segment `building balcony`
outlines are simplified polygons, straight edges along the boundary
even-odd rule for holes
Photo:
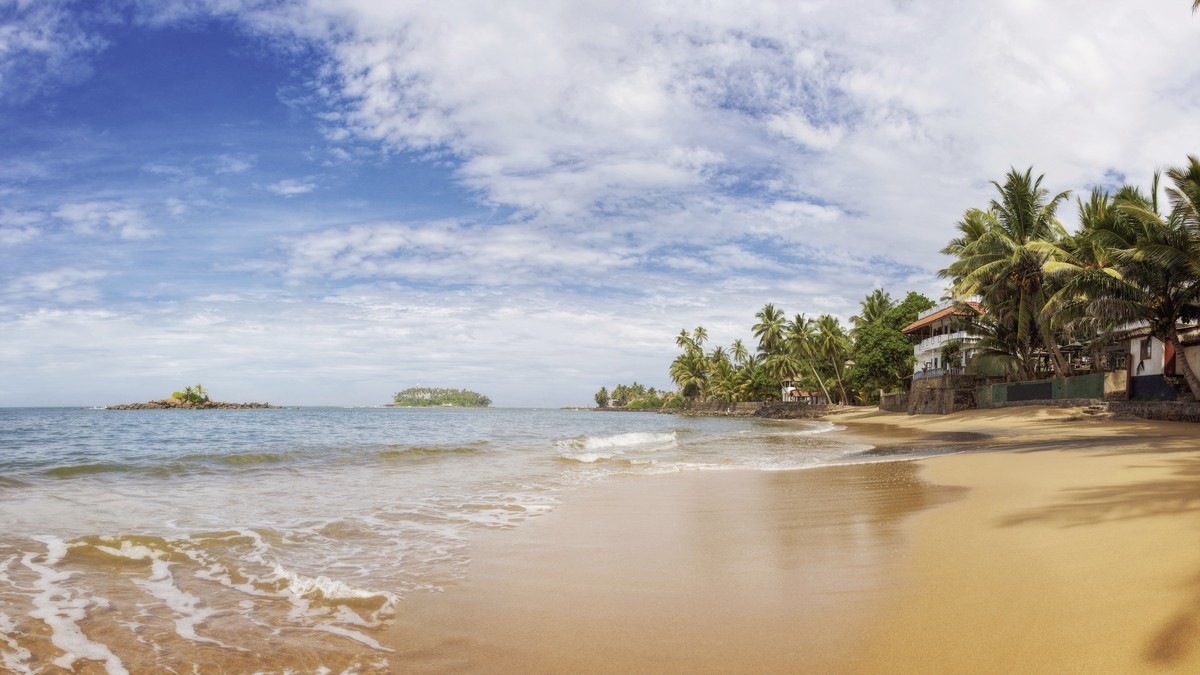
[[[933,336],[925,339],[918,343],[914,349],[914,353],[920,360],[920,355],[929,352],[939,351],[944,344],[953,340],[957,340],[961,341],[965,349],[973,347],[979,340],[979,338],[964,331],[957,331],[955,332]]]

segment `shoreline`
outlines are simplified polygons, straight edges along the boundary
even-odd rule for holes
[[[1200,458],[1191,424],[1086,417],[1068,408],[975,410],[937,417],[853,410],[824,418],[846,428],[830,436],[844,442],[868,442],[880,449],[936,446],[955,455],[776,472],[718,471],[616,479],[575,492],[554,511],[512,530],[489,533],[478,542],[468,579],[443,592],[408,598],[384,640],[412,672],[729,672],[1146,672],[1200,667],[1200,545],[1192,512],[1200,511]]]

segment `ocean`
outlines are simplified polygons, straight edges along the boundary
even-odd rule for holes
[[[525,409],[294,408],[277,410],[130,411],[0,408],[0,671],[29,674],[56,667],[91,672],[385,672],[397,668],[380,636],[410,595],[451,588],[469,575],[473,538],[490,529],[515,527],[552,510],[573,492],[595,482],[688,471],[740,470],[777,471],[874,460],[869,447],[837,441],[830,422],[775,422],[752,419]]]

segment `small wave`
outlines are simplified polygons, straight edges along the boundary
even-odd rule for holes
[[[60,478],[70,478],[81,476],[128,471],[136,468],[135,466],[115,463],[95,463],[89,464],[62,466],[47,469],[44,474],[51,477]]]
[[[369,604],[381,606],[391,601],[394,597],[391,593],[360,588],[347,583],[324,576],[310,577],[287,569],[276,563],[274,574],[276,578],[285,582],[287,590],[301,598],[331,601],[357,601],[368,600]]]
[[[586,463],[590,464],[613,459],[628,452],[653,452],[678,447],[676,431],[659,433],[651,432],[633,432],[607,436],[587,436],[557,441],[555,444],[559,451],[557,458],[564,461]]]
[[[812,436],[837,431],[841,431],[847,428],[827,421],[808,422],[810,428],[799,430],[793,430],[782,432],[777,432],[772,435],[783,436]]]
[[[676,444],[677,436],[675,431],[661,433],[647,432],[632,432],[608,436],[586,437],[569,441],[573,446],[588,450],[615,448],[633,448],[639,446],[651,446],[672,445]]]
[[[29,484],[23,481],[17,479],[0,476],[0,489],[7,488],[13,488],[28,487]]]
[[[409,458],[419,458],[452,455],[468,455],[482,453],[487,442],[483,442],[461,446],[393,446],[376,454],[377,458],[385,460]]]
[[[207,463],[212,464],[221,464],[234,466],[262,464],[274,464],[283,463],[295,459],[303,454],[300,450],[274,453],[269,452],[235,453],[196,453],[185,455],[179,458],[182,465]]]

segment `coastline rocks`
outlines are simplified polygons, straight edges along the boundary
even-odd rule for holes
[[[168,409],[191,410],[240,409],[280,409],[280,406],[274,406],[268,403],[236,403],[209,401],[199,402],[190,402],[174,398],[168,398],[141,403],[136,403],[106,406],[106,410],[163,410]]]

